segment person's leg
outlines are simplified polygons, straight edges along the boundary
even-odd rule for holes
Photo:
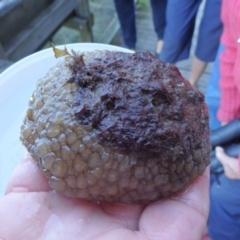
[[[121,28],[121,31],[124,43],[125,46],[130,49],[135,49],[136,41],[136,34],[135,15],[135,5],[134,0],[114,0],[116,11],[117,12]]]
[[[208,225],[208,233],[212,240],[224,240],[228,239],[235,240],[240,240],[240,196],[239,192],[240,186],[240,180],[235,180],[229,179],[223,174],[219,177],[219,181],[215,181],[212,185],[210,191],[210,209]]]
[[[162,50],[159,56],[160,59],[166,62],[173,63],[188,58],[189,54],[190,47],[195,24],[195,19],[201,0],[168,0],[167,4],[166,17],[166,25],[164,35],[164,42]]]
[[[153,19],[154,27],[156,33],[158,38],[158,40],[156,48],[156,52],[158,55],[161,51],[163,45],[163,41],[164,31],[166,24],[166,14],[167,0],[151,0],[151,6]]]
[[[197,56],[194,56],[193,59],[191,70],[189,78],[189,80],[192,85],[196,85],[197,82],[203,73],[208,63],[199,59]]]
[[[221,12],[221,0],[207,0],[205,5],[204,12],[199,29],[197,46],[195,54],[193,61],[192,67],[189,80],[193,86],[195,85],[201,76],[205,69],[208,63],[214,61],[216,57],[216,55],[218,48],[222,31],[222,24],[220,16]]]
[[[160,56],[159,55],[161,52],[163,45],[164,41],[163,43],[163,39],[159,39],[157,42],[156,48],[155,52],[156,56]]]
[[[209,123],[211,130],[217,129],[221,126],[221,122],[217,119],[217,112],[219,107],[220,101],[220,91],[219,87],[220,73],[220,56],[224,49],[224,45],[220,44],[216,58],[209,81],[207,87],[205,95],[205,101],[208,106],[209,112]]]

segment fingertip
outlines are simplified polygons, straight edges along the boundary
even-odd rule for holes
[[[215,148],[215,150],[217,159],[222,160],[223,158],[227,156],[225,153],[224,149],[222,147],[218,146]]]
[[[215,148],[216,153],[217,152],[224,152],[224,149],[222,147],[218,146]]]

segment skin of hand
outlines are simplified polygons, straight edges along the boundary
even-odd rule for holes
[[[224,173],[226,176],[227,177],[231,179],[240,179],[240,173],[238,163],[238,159],[228,156],[224,151],[224,149],[220,147],[216,147],[216,155],[217,159],[221,162],[224,168]]]
[[[27,154],[13,172],[8,184],[5,196],[0,199],[0,240],[31,240],[35,239],[42,240],[88,239],[105,240],[119,239],[130,240],[150,240],[155,239],[167,240],[171,239],[178,240],[200,240],[206,227],[209,208],[209,169],[206,169],[203,175],[199,177],[184,191],[176,197],[155,202],[148,205],[106,204],[99,204],[80,199],[71,199],[60,195],[53,191],[49,188],[47,179],[42,176],[35,163]]]

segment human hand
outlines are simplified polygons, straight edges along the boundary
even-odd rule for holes
[[[240,179],[240,173],[238,163],[238,159],[229,156],[225,153],[223,148],[221,147],[216,147],[216,155],[217,159],[221,162],[224,168],[224,173],[228,178],[233,179]]]
[[[221,122],[221,126],[224,126],[228,124],[228,122]]]
[[[209,174],[207,169],[201,177],[199,177],[181,194],[177,197],[152,203],[146,206],[140,205],[112,204],[98,204],[79,199],[72,199],[61,196],[49,188],[47,179],[41,175],[36,165],[29,155],[24,157],[21,163],[14,171],[10,179],[6,190],[6,194],[0,201],[0,239],[15,240],[31,240],[39,239],[37,240],[90,239],[98,240],[117,239],[131,240],[156,239],[167,240],[171,239],[178,240],[200,240],[205,229],[206,225],[209,207]]]

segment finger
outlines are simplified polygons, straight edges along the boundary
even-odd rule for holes
[[[1,228],[0,233],[0,239],[23,239],[27,240],[32,239],[39,239],[39,235],[43,230],[46,222],[50,214],[46,212],[44,202],[46,193],[13,193],[7,195],[0,199],[0,224]]]
[[[196,179],[195,180],[182,194],[175,198],[178,200],[182,202],[195,210],[204,216],[207,216],[209,211],[208,205],[209,203],[209,197],[210,169],[211,168],[207,167],[203,174]],[[203,203],[205,203],[205,207],[203,207]]]
[[[5,194],[7,194],[11,192],[29,192],[38,191],[36,192],[43,191],[49,191],[49,187],[47,179],[42,175],[41,174],[36,164],[29,154],[25,154],[18,166],[15,168],[10,178],[6,189]]]
[[[199,177],[190,185],[186,191],[181,194],[178,198],[167,200],[157,202],[152,204],[146,208],[141,217],[139,225],[139,231],[146,235],[146,238],[153,239],[159,238],[164,239],[201,239],[201,237],[204,232],[206,225],[209,207],[209,169],[206,170],[203,175]]]
[[[217,146],[215,150],[216,152],[216,156],[219,161],[224,165],[227,161],[227,163],[234,161],[236,161],[236,159],[227,155],[224,150],[223,148],[218,146],[218,148]]]

